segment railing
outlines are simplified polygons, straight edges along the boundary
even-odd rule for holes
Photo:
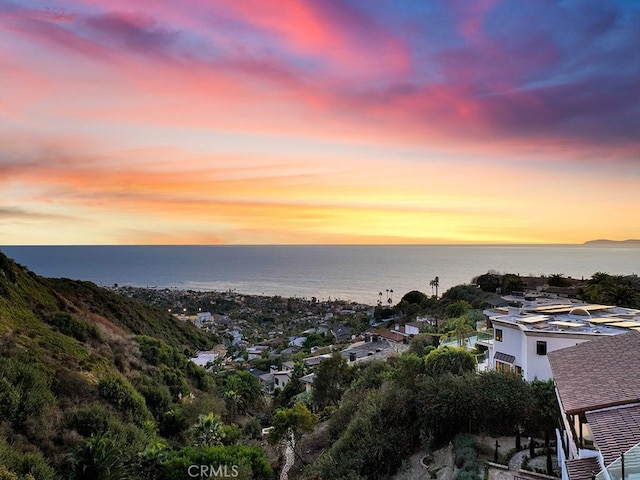
[[[636,480],[640,479],[640,442],[624,453],[603,470],[596,475],[596,480]]]
[[[493,329],[486,329],[484,330],[479,330],[477,333],[477,340],[480,341],[490,341],[494,339],[494,333]]]

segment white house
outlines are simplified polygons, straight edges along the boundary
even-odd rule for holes
[[[211,313],[209,312],[199,312],[196,317],[195,322],[196,326],[202,327],[203,325],[213,323],[214,319]]]
[[[535,378],[545,380],[552,377],[551,367],[547,356],[550,352],[579,344],[598,337],[615,335],[626,332],[632,328],[640,328],[640,310],[602,305],[564,303],[560,304],[530,302],[524,307],[501,307],[488,310],[484,312],[493,328],[491,338],[479,334],[477,342],[488,347],[489,367],[498,370],[510,369],[529,381]]]

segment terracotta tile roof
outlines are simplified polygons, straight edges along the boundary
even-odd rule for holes
[[[589,458],[575,459],[566,461],[566,464],[569,480],[591,480],[593,474],[597,474],[601,469],[597,457],[591,457]]]
[[[386,339],[397,343],[401,343],[406,337],[406,336],[398,332],[394,331],[385,331],[380,330],[372,332],[374,333],[374,334]]]
[[[601,452],[606,465],[610,464],[623,453],[640,442],[640,405],[615,408],[586,413],[587,420],[592,431],[596,445]]]
[[[632,331],[626,333],[596,338],[574,346],[550,352],[548,355],[553,375],[565,412],[572,414],[614,406],[640,402],[640,363],[640,332]]]

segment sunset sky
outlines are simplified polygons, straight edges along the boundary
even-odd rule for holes
[[[578,243],[597,238],[640,238],[640,2],[604,0],[340,0],[152,0],[0,1],[0,244],[193,244]]]

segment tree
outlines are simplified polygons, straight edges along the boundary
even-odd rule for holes
[[[445,313],[446,318],[450,318],[461,317],[467,313],[472,307],[468,301],[464,300],[458,300],[446,306]]]
[[[305,463],[296,448],[304,432],[308,432],[313,431],[318,421],[317,417],[310,412],[307,407],[300,403],[296,403],[293,407],[276,411],[273,418],[272,427],[268,439],[270,443],[275,444],[283,441],[287,442],[299,458]]]
[[[476,365],[474,356],[469,352],[463,349],[459,348],[442,347],[430,352],[425,358],[425,371],[428,375],[437,376],[447,373],[451,373],[455,375],[459,375],[467,372],[471,372],[475,371]]]
[[[489,272],[475,278],[472,282],[485,292],[496,293],[501,286],[502,276],[496,273],[489,273]]]
[[[453,333],[458,342],[458,347],[463,347],[467,338],[474,330],[469,324],[467,319],[464,317],[460,317],[454,320],[454,328]]]
[[[524,282],[519,275],[511,274],[505,274],[502,278],[502,292],[505,294],[510,294],[514,292],[524,290],[526,286]]]
[[[406,302],[411,305],[414,304],[420,305],[427,300],[427,296],[422,292],[414,290],[407,293],[402,297],[401,302]]]
[[[313,431],[318,421],[317,417],[310,412],[307,407],[300,403],[296,403],[292,408],[280,409],[274,414],[272,425],[273,427],[269,435],[269,439],[271,443],[276,443],[282,440],[289,440],[290,435],[297,441],[305,431]]]
[[[569,279],[565,278],[563,274],[553,274],[549,276],[548,280],[548,284],[549,286],[560,287],[567,287],[571,285],[571,281]]]
[[[238,392],[232,388],[228,388],[223,395],[227,408],[228,416],[230,421],[234,421],[238,415],[238,411],[243,407],[243,402],[242,398]]]
[[[223,424],[219,416],[212,413],[200,416],[196,424],[193,425],[191,429],[191,435],[194,446],[199,447],[222,445],[222,441],[224,437],[223,428]]]
[[[435,295],[436,299],[438,296],[439,278],[438,276],[437,276],[432,280],[431,280],[429,284],[432,288],[432,293],[433,291],[434,287],[435,289]]]
[[[429,335],[421,333],[414,336],[409,343],[409,352],[415,354],[419,356],[423,356],[427,355],[430,351],[434,349],[434,341],[435,337],[433,335]]]
[[[329,359],[323,360],[317,368],[316,375],[314,380],[312,402],[315,407],[319,409],[323,408],[328,405],[338,406],[340,400],[345,390],[348,386],[352,378],[352,373],[348,364],[344,357],[339,353],[334,353]]]

